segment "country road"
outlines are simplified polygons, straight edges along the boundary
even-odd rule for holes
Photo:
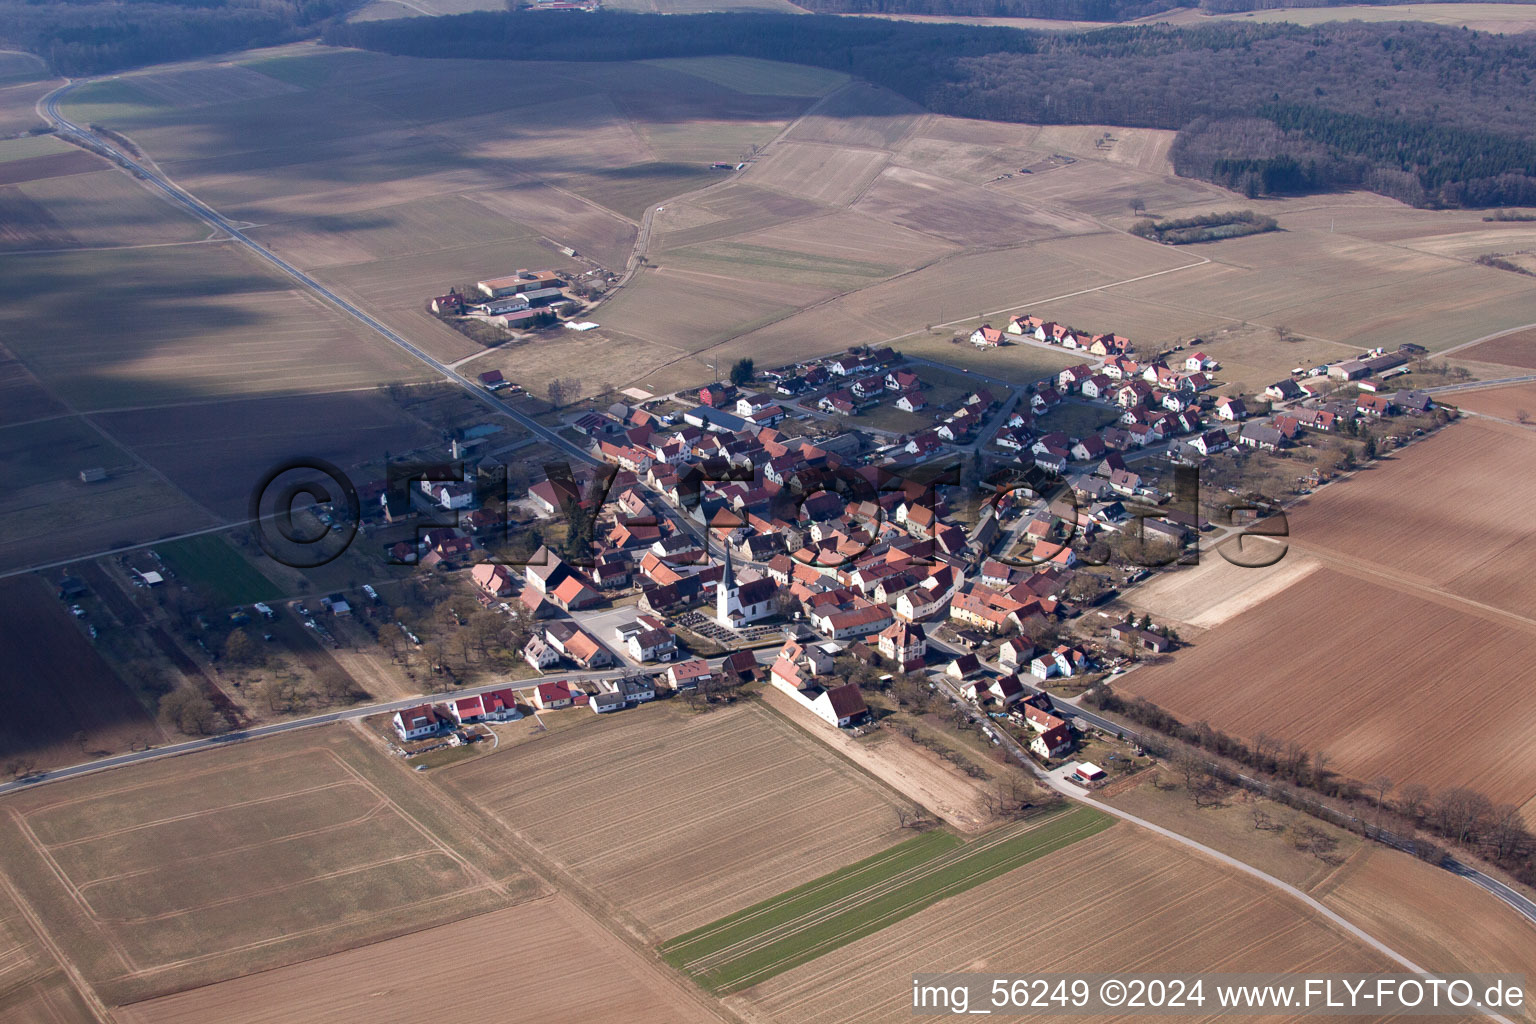
[[[588,452],[482,389],[446,364],[433,357],[377,319],[243,233],[232,222],[170,180],[148,163],[133,158],[110,140],[67,119],[59,108],[60,99],[85,82],[72,81],[41,98],[38,112],[54,125],[60,135],[101,153],[158,191],[170,202],[207,223],[328,304],[346,314],[464,390],[493,411],[508,416],[532,434],[567,455],[592,465],[597,461]]]
[[[1446,870],[1470,881],[1499,898],[1536,926],[1536,903],[1511,887],[1453,858],[1448,858],[1441,866]],[[1045,779],[1053,788],[1067,796],[1086,802],[1212,854],[1311,902],[1315,902],[1290,886],[1237,861],[1150,823],[1087,798],[1082,790],[1060,780]],[[1083,721],[1109,733],[1131,739],[1139,737],[1136,730],[1060,698],[1050,697],[1058,715]],[[1407,839],[1367,822],[1359,822],[1367,837],[1404,852],[1412,852],[1412,843]],[[994,729],[1014,759],[1041,777],[1046,778],[1024,749],[1004,730]],[[967,709],[973,708],[952,684],[945,680],[943,684],[945,694]],[[963,652],[930,636],[929,645],[955,655]],[[1024,691],[1032,694],[1047,692],[1029,683],[1021,676]],[[998,673],[1004,670],[994,665],[983,663]],[[972,718],[985,723],[978,711]]]

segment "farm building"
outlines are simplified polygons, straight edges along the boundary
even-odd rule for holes
[[[532,271],[521,269],[511,275],[478,281],[475,286],[487,298],[496,298],[550,288],[561,283],[558,273],[550,270]]]

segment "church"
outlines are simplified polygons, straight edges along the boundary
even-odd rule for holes
[[[772,578],[765,577],[743,584],[738,582],[734,573],[729,547],[726,548],[724,573],[717,584],[717,623],[728,628],[738,628],[776,614],[778,585]]]

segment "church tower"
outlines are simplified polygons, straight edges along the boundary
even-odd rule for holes
[[[717,622],[729,629],[732,625],[731,613],[740,611],[739,596],[739,587],[734,574],[729,542],[725,542],[725,562],[722,576],[717,585]]]

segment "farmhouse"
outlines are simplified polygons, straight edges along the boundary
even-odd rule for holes
[[[1297,382],[1290,378],[1286,378],[1269,386],[1265,390],[1265,395],[1278,401],[1289,401],[1302,398],[1305,394]]]

